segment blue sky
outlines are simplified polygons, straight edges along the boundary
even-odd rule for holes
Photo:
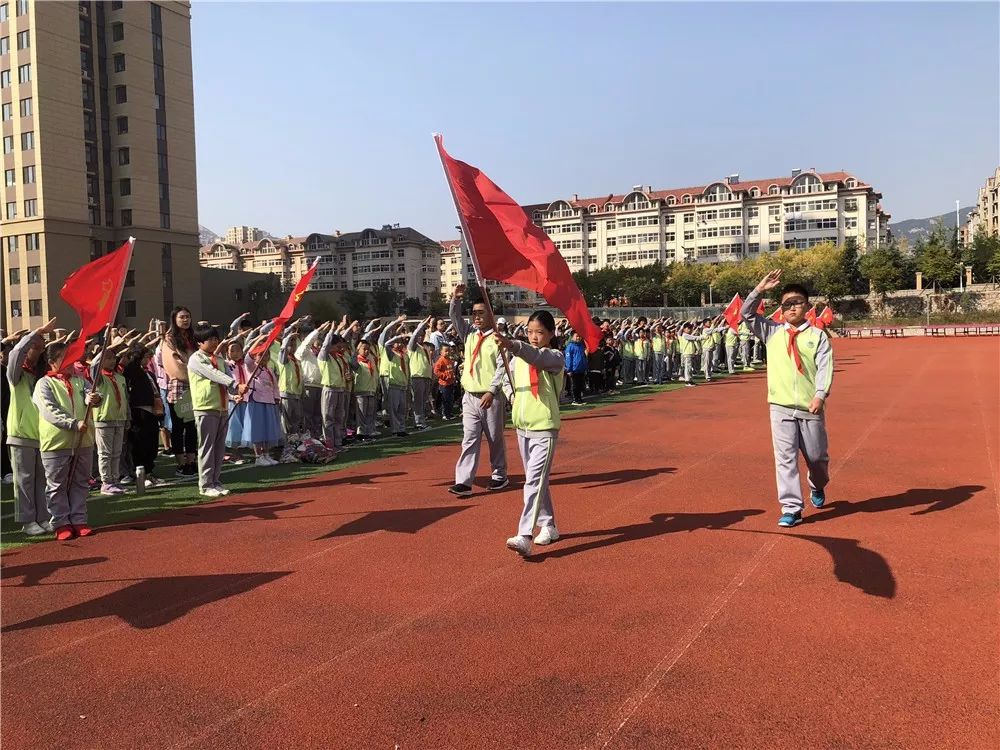
[[[977,189],[1000,162],[1000,7],[995,3],[482,4],[196,3],[192,15],[200,222],[218,232],[233,224],[254,224],[278,234],[357,230],[389,223],[409,225],[438,240],[456,236],[454,211],[430,134],[440,130],[452,155],[480,167],[521,203],[625,191],[636,183],[662,188],[704,184],[737,171],[745,180],[785,175],[794,167],[849,171],[878,188],[894,221],[933,215],[974,202]]]

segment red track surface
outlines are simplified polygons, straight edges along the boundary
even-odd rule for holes
[[[519,489],[459,501],[447,495],[456,449],[438,448],[300,482],[283,491],[252,494],[103,531],[92,539],[30,546],[3,556],[3,748],[391,748],[899,748],[994,748],[1000,746],[998,575],[998,341],[911,339],[894,341],[837,341],[838,374],[829,417],[832,451],[831,505],[794,530],[779,531],[762,378],[758,375],[590,412],[564,426],[555,464],[555,505],[563,540],[524,563],[503,547],[522,504]],[[510,441],[513,475],[521,470]]]

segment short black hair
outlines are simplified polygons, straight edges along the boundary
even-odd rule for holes
[[[807,302],[809,298],[809,293],[805,286],[797,283],[788,283],[782,289],[780,297],[782,300],[786,294],[795,293],[802,295]]]
[[[221,338],[217,328],[209,324],[197,323],[193,328],[193,338],[197,344],[201,344],[211,340]]]

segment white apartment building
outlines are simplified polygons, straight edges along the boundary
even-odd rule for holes
[[[550,236],[573,272],[608,267],[637,267],[656,262],[714,262],[737,259],[783,248],[806,248],[826,242],[842,244],[850,237],[855,238],[862,252],[887,240],[889,215],[880,207],[881,193],[847,172],[819,173],[814,170],[793,170],[791,176],[742,182],[737,174],[703,186],[655,191],[650,187],[634,186],[630,193],[593,198],[561,200],[524,207],[530,218]]]
[[[229,227],[224,235],[223,242],[232,245],[239,245],[245,243],[254,242],[263,239],[267,236],[264,231],[256,227],[242,225],[238,226]]]

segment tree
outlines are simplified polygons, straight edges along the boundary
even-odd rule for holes
[[[959,271],[959,266],[946,244],[933,237],[924,247],[921,255],[917,261],[917,269],[922,272],[924,279],[936,287],[944,285],[948,285],[954,282]]]
[[[997,241],[995,250],[987,266],[987,272],[993,277],[1000,276],[1000,241]]]
[[[752,277],[750,265],[745,262],[740,262],[723,264],[713,280],[713,287],[720,301],[728,302],[737,293],[744,295],[756,285],[757,279]]]
[[[705,265],[690,263],[675,263],[670,268],[670,275],[665,285],[668,292],[670,301],[675,305],[683,306],[700,304],[701,294],[707,290],[707,283]]]
[[[281,298],[281,285],[279,277],[275,274],[269,273],[259,280],[252,281],[248,286],[248,310],[252,319],[261,319],[273,317],[279,312],[284,302]]]
[[[976,233],[971,244],[966,247],[963,256],[963,262],[972,266],[974,280],[982,280],[997,275],[997,271],[990,271],[990,263],[1000,250],[1000,237],[992,237],[981,231]]]
[[[315,319],[319,321],[337,320],[343,314],[336,305],[325,296],[314,293],[307,293],[304,297],[301,304],[296,310],[296,316],[310,315]]]
[[[840,271],[848,287],[850,293],[857,294],[863,292],[865,285],[860,270],[857,242],[855,237],[848,237],[844,245],[841,257],[840,267]]]
[[[369,297],[366,293],[356,290],[348,290],[343,293],[341,298],[348,316],[352,320],[361,320],[368,316],[369,302]]]
[[[408,297],[403,300],[402,307],[405,314],[412,317],[420,314],[422,310],[422,306],[421,302],[418,298]]]
[[[904,264],[900,253],[894,245],[888,244],[878,248],[870,250],[861,257],[859,263],[859,268],[862,275],[869,280],[871,291],[880,294],[885,294],[899,289],[904,276]]]
[[[448,315],[450,304],[445,294],[438,293],[433,295],[429,307],[429,313],[436,317],[443,317]]]
[[[401,294],[387,285],[383,284],[373,289],[372,296],[372,303],[373,311],[376,316],[387,316],[396,314],[400,302]]]

